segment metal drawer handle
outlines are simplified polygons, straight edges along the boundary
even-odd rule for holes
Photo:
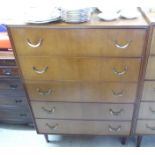
[[[18,99],[20,100],[15,100],[16,103],[22,103],[24,101],[22,100]]]
[[[154,131],[155,129],[155,127],[152,127],[147,124],[146,123],[146,128],[147,128]]]
[[[55,130],[58,126],[58,124],[56,124],[52,126],[50,124],[46,123],[46,126],[52,130]]]
[[[113,109],[109,109],[110,114],[113,115],[117,116],[123,112],[124,110],[125,109],[121,109],[118,111],[114,111]]]
[[[155,113],[155,110],[152,109],[152,107],[149,107],[150,112]]]
[[[11,76],[9,75],[13,74],[11,72],[11,70],[9,70],[3,69],[3,75]]]
[[[34,65],[33,67],[33,71],[37,73],[37,74],[41,74],[45,73],[48,69],[48,66],[47,66],[42,69],[37,69]]]
[[[119,76],[121,76],[126,74],[128,70],[128,69],[127,65],[123,70],[124,71],[119,71],[115,68],[112,69],[113,73]]]
[[[27,38],[27,43],[30,47],[35,48],[39,48],[37,47],[41,46],[43,39],[40,39],[36,42],[38,43],[33,43],[28,39]]]
[[[17,89],[18,87],[18,85],[16,84],[11,84],[8,86],[12,89]]]
[[[127,42],[127,43],[123,45],[119,44],[117,40],[113,40],[113,44],[116,45],[114,46],[120,49],[124,49],[128,48],[132,41],[131,40]]]
[[[108,130],[111,132],[120,132],[121,128],[121,125],[115,128],[110,125],[109,124]]]
[[[118,97],[122,97],[124,94],[124,90],[123,90],[119,92],[115,92],[113,89],[112,91],[113,95]]]
[[[39,94],[39,95],[43,96],[47,96],[51,94],[52,92],[52,90],[50,89],[46,91],[43,91],[39,88],[36,89],[36,90]]]
[[[45,107],[41,107],[43,111],[48,112],[46,113],[50,114],[55,112],[55,107],[54,107],[50,109],[46,109]]]

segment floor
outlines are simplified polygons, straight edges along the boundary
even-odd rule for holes
[[[33,147],[125,147],[134,147],[135,145],[135,138],[130,138],[127,145],[122,145],[120,142],[120,137],[99,136],[67,136],[55,135],[51,135],[50,134],[49,139],[53,141],[52,143],[47,143],[45,140],[43,135],[38,135],[35,130],[31,127],[24,126],[20,125],[12,125],[0,124],[0,146],[6,146],[17,147],[21,146],[26,147],[24,146]],[[142,143],[142,147],[155,147],[155,136],[144,136]]]

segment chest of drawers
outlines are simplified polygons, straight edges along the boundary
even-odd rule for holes
[[[99,21],[95,23],[77,24],[22,25],[12,25],[8,26],[9,32],[22,78],[28,95],[29,101],[36,125],[37,132],[46,135],[46,139],[48,134],[83,134],[106,135],[117,135],[128,136],[132,134],[132,128],[134,116],[134,109],[139,99],[138,91],[141,78],[141,70],[143,62],[143,58],[145,51],[145,40],[147,36],[147,22],[141,18],[137,20],[125,22],[121,19],[117,22],[106,23]]]
[[[146,61],[144,69],[143,87],[142,91],[141,104],[140,102],[138,117],[135,134],[138,135],[137,142],[137,146],[139,146],[141,145],[142,135],[150,135],[155,134],[155,92],[155,23],[154,16],[155,18],[155,13],[151,12],[147,12],[143,10],[142,11],[144,15],[147,19],[148,20],[150,25],[149,30],[149,38],[147,44],[147,48]]]
[[[29,107],[28,108],[27,100],[24,89],[23,89],[21,81],[19,77],[18,68],[17,68],[13,54],[14,53],[8,55],[6,51],[5,53],[1,54],[0,52],[0,122],[3,123],[23,124],[32,124],[32,118]]]

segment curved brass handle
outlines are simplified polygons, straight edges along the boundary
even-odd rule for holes
[[[109,124],[108,130],[111,132],[120,132],[121,128],[121,125],[115,128],[110,125]]]
[[[147,124],[146,123],[146,128],[147,128],[154,131],[155,130],[155,126],[152,127]]]
[[[113,44],[116,45],[114,46],[120,49],[124,49],[128,48],[132,41],[131,40],[127,42],[127,43],[123,45],[119,44],[117,40],[113,40]]]
[[[120,111],[114,111],[113,109],[109,109],[110,114],[116,116],[117,116],[125,110],[123,109],[118,110]]]
[[[128,70],[128,69],[127,65],[123,70],[124,71],[119,71],[115,68],[112,69],[113,73],[116,75],[121,76],[126,74]]]
[[[51,94],[52,92],[52,90],[50,89],[46,91],[43,91],[39,88],[36,89],[36,90],[39,94],[39,95],[43,96],[47,96]]]
[[[149,107],[150,112],[154,113],[155,115],[155,110],[152,109],[152,107]]]
[[[123,90],[119,92],[115,92],[113,89],[112,91],[113,95],[118,97],[122,97],[124,94],[124,90]]]
[[[56,129],[58,126],[58,124],[53,125],[51,126],[50,124],[46,123],[46,126],[52,130]]]
[[[37,74],[41,74],[45,73],[48,69],[48,66],[47,66],[42,69],[37,69],[34,65],[33,67],[33,71],[37,73]]]
[[[37,47],[41,46],[43,39],[40,38],[37,42],[38,43],[33,44],[35,43],[33,43],[28,39],[27,38],[27,43],[30,47],[35,48],[39,48]]]
[[[55,107],[54,107],[50,109],[44,108],[46,107],[41,107],[42,109],[43,110],[49,114],[50,114],[55,112]]]

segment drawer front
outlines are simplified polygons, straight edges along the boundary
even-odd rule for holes
[[[15,60],[7,59],[1,59],[0,62],[0,66],[16,66]]]
[[[88,83],[82,82],[52,82],[48,82],[40,83],[36,83],[32,82],[26,83],[27,90],[31,100],[44,101],[65,101],[94,102],[106,102],[121,103],[119,102],[126,103],[135,102],[137,86],[137,84],[133,83],[104,83],[100,82],[98,83],[86,82]]]
[[[36,56],[40,55],[41,56],[52,55],[60,56],[64,55],[65,56],[123,56],[127,57],[136,56],[141,56],[143,50],[145,39],[146,31],[143,29],[109,29],[57,29],[31,28],[27,28],[25,27],[21,28],[17,28],[10,28],[11,30],[12,36],[16,49],[18,55]],[[61,47],[60,45],[61,42]]]
[[[122,58],[115,59],[93,58],[62,58],[34,57],[20,57],[19,60],[22,72],[25,80],[70,80],[101,81],[136,81],[138,80],[140,65],[140,59],[120,59]]]
[[[0,77],[18,77],[19,76],[18,73],[18,69],[15,67],[10,68],[4,67],[0,67]]]
[[[131,123],[129,122],[120,122],[102,121],[86,121],[60,120],[56,120],[40,119],[36,119],[36,123],[38,128],[38,131],[41,133],[54,133],[73,134],[83,134],[106,135],[129,135],[130,133],[130,129]]]
[[[154,68],[155,64],[155,57],[154,56],[150,56],[148,61],[146,73],[146,77],[144,78],[148,79],[152,79],[155,80],[155,66]]]
[[[26,105],[24,106],[28,105],[26,97],[17,97],[19,96],[15,97],[16,96],[8,97],[9,96],[5,97],[4,96],[0,98],[0,106],[8,107],[9,106],[21,106]]]
[[[10,88],[10,90],[6,90],[0,89],[0,97],[7,96],[11,97],[14,96],[22,96],[20,97],[25,96],[25,91],[22,89],[11,90]]]
[[[155,119],[155,103],[153,102],[142,102],[140,106],[139,117],[139,119]]]
[[[133,108],[134,105],[132,104],[110,104],[90,103],[80,103],[54,102],[31,102],[31,103],[35,117],[38,118],[46,118],[65,119],[77,119],[96,120],[132,120]]]
[[[23,107],[21,108],[10,108],[4,109],[0,108],[0,121],[3,120],[11,120],[9,121],[13,120],[11,121],[15,120],[24,119],[22,120],[29,119],[32,117],[30,112],[28,108],[27,107]]]
[[[14,79],[6,80],[1,80],[0,78],[0,89],[6,89],[13,90],[22,89],[23,88],[20,80],[12,80]]]
[[[155,82],[149,81],[145,82],[144,83],[144,87],[142,99],[144,101],[155,101]]]
[[[151,49],[150,53],[151,55],[155,55],[155,29],[154,27],[153,32],[151,44],[151,48],[150,51]]]
[[[155,121],[151,120],[138,120],[136,131],[137,134],[155,134]]]

